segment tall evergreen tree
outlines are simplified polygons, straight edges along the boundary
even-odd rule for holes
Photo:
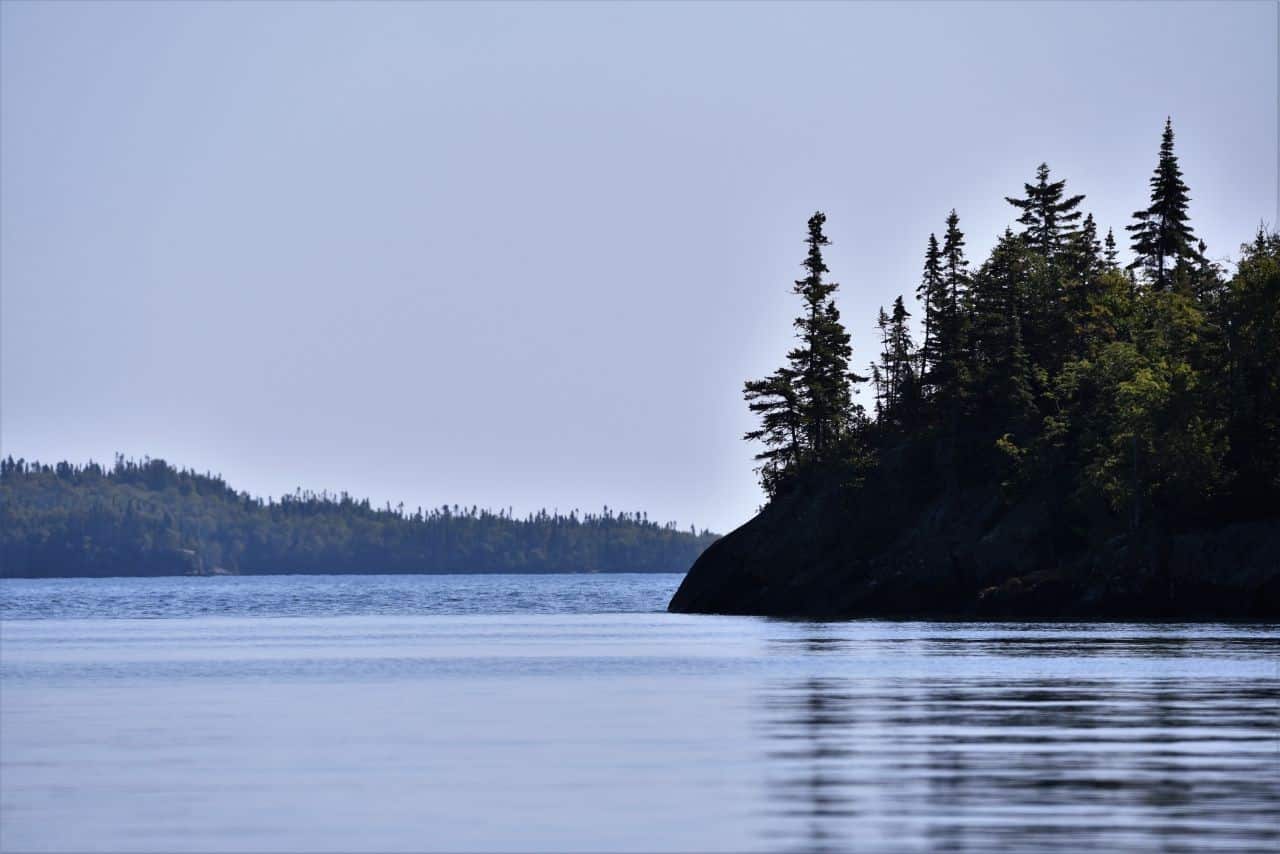
[[[1135,222],[1126,229],[1132,233],[1132,249],[1136,258],[1128,268],[1141,268],[1146,274],[1149,282],[1156,290],[1168,290],[1174,269],[1187,263],[1202,260],[1202,255],[1196,250],[1194,232],[1188,221],[1189,190],[1183,179],[1174,150],[1174,137],[1171,120],[1167,118],[1162,138],[1157,166],[1149,183],[1151,188],[1150,207],[1133,213]]]
[[[762,484],[771,495],[801,466],[833,460],[859,421],[859,408],[853,404],[851,382],[864,380],[850,372],[851,345],[833,298],[839,284],[825,280],[828,271],[821,249],[831,243],[823,232],[826,216],[818,211],[808,220],[807,253],[803,266],[807,275],[794,283],[794,292],[802,298],[804,311],[794,322],[799,344],[787,353],[788,366],[767,378],[746,383],[744,391],[752,410],[762,417],[760,429],[749,432],[745,438],[765,441],[766,449],[760,456]]]
[[[1096,224],[1091,213],[1086,215],[1082,227],[1072,240],[1068,274],[1062,283],[1062,315],[1061,322],[1064,345],[1070,356],[1082,356],[1089,346],[1087,340],[1092,323],[1091,313],[1101,291],[1101,280],[1105,267],[1102,251],[1102,244],[1098,241]]]
[[[1077,209],[1085,195],[1064,197],[1065,179],[1054,182],[1049,181],[1050,171],[1048,165],[1043,163],[1038,167],[1035,184],[1024,184],[1024,198],[1005,197],[1007,201],[1022,212],[1017,222],[1025,226],[1022,236],[1027,245],[1047,259],[1052,259],[1074,236],[1074,224],[1083,214]]]
[[[932,375],[940,361],[941,356],[938,347],[937,334],[940,318],[945,311],[947,296],[942,273],[942,261],[941,250],[935,234],[930,233],[927,245],[921,281],[915,292],[923,314],[923,339],[919,354],[919,365],[917,373],[921,380],[922,388]]]
[[[988,429],[1017,433],[1031,423],[1033,400],[1030,363],[1023,343],[1019,302],[1029,263],[1028,252],[1023,239],[1006,229],[988,258],[973,277],[971,289],[972,323],[970,335],[974,359],[970,380],[971,394],[980,423]]]
[[[878,309],[877,326],[881,341],[881,352],[879,362],[871,364],[876,414],[879,419],[886,419],[889,408],[890,388],[889,378],[891,374],[893,357],[890,340],[890,318],[882,306]]]
[[[787,368],[780,368],[767,378],[745,382],[744,394],[749,410],[760,418],[760,426],[744,435],[745,440],[763,442],[764,448],[756,456],[761,484],[767,494],[775,495],[800,464],[803,451],[803,429],[795,372]]]
[[[1117,246],[1114,235],[1113,230],[1109,227],[1104,243],[1104,263],[1105,269],[1109,272],[1113,272],[1119,269]]]
[[[1083,279],[1095,277],[1102,270],[1104,263],[1102,244],[1097,238],[1097,227],[1091,212],[1085,216],[1081,229],[1074,238],[1072,246],[1072,257],[1074,264],[1073,273]]]
[[[953,209],[948,216],[940,254],[940,289],[933,345],[934,355],[927,379],[931,390],[931,398],[937,405],[933,411],[936,418],[949,425],[952,432],[957,428],[967,372],[968,354],[967,350],[968,294],[969,272],[964,252],[965,236],[959,228],[959,217]]]
[[[877,416],[884,423],[898,423],[906,420],[908,407],[913,407],[916,395],[915,368],[915,355],[908,325],[910,313],[906,310],[902,296],[895,298],[891,315],[882,308],[878,312],[877,326],[881,336],[881,352],[879,362],[872,365],[872,374],[875,383]]]
[[[903,299],[900,294],[894,302],[889,325],[890,376],[889,381],[891,413],[900,422],[907,423],[913,420],[916,399],[918,395],[915,371],[915,354],[908,321],[911,316],[905,307]]]

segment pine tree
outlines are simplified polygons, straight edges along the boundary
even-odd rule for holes
[[[1018,222],[1024,226],[1021,236],[1025,245],[1040,261],[1028,270],[1027,303],[1024,330],[1033,362],[1053,372],[1061,365],[1069,349],[1071,330],[1068,314],[1067,280],[1070,274],[1071,260],[1078,245],[1079,233],[1075,226],[1084,213],[1078,209],[1084,195],[1065,196],[1065,180],[1051,181],[1049,167],[1043,162],[1037,170],[1035,183],[1024,184],[1024,199],[1005,197],[1007,201],[1021,212]]]
[[[831,244],[823,232],[826,216],[817,211],[808,222],[808,252],[803,265],[808,275],[794,283],[794,292],[803,298],[805,313],[794,322],[802,343],[787,355],[798,375],[798,386],[809,449],[815,459],[823,459],[842,434],[851,404],[849,360],[851,353],[849,337],[842,324],[832,298],[839,285],[823,278],[829,271],[823,260],[822,247]]]
[[[894,301],[892,314],[887,314],[881,306],[876,323],[881,336],[881,352],[879,362],[871,365],[876,394],[876,410],[878,419],[884,424],[904,423],[909,414],[908,409],[913,407],[916,395],[915,368],[915,355],[908,325],[910,314],[906,309],[902,297],[898,296]]]
[[[1195,247],[1194,231],[1189,223],[1188,208],[1190,198],[1174,150],[1174,136],[1170,120],[1166,119],[1157,166],[1150,181],[1151,203],[1148,208],[1133,213],[1134,223],[1126,228],[1133,234],[1132,247],[1135,257],[1128,269],[1141,268],[1146,274],[1149,282],[1156,290],[1168,290],[1174,268],[1203,258]]]
[[[787,368],[780,368],[767,378],[746,382],[744,392],[750,411],[760,418],[760,428],[745,433],[744,440],[762,442],[765,447],[756,457],[762,488],[771,496],[777,493],[789,475],[797,469],[801,462],[803,433],[795,372]]]
[[[1091,324],[1091,313],[1101,291],[1101,277],[1105,269],[1101,244],[1097,239],[1096,223],[1091,213],[1086,216],[1081,229],[1074,237],[1071,247],[1069,277],[1062,282],[1062,332],[1066,350],[1073,356],[1081,356],[1088,350]]]
[[[1104,263],[1105,269],[1109,272],[1113,272],[1119,270],[1117,247],[1112,228],[1109,228],[1104,243]]]
[[[941,256],[942,260],[942,285],[945,296],[939,326],[939,350],[943,360],[948,363],[944,373],[949,382],[954,383],[957,379],[964,350],[965,314],[969,278],[966,258],[964,254],[965,236],[958,226],[959,218],[954,208],[948,215]]]
[[[808,464],[827,462],[835,458],[863,418],[860,408],[853,404],[851,383],[865,380],[850,372],[851,345],[833,298],[839,284],[825,280],[824,275],[829,272],[822,255],[822,247],[831,244],[822,231],[826,216],[818,211],[808,220],[807,253],[803,266],[807,275],[794,283],[793,291],[803,299],[804,311],[794,322],[799,344],[787,353],[788,366],[761,380],[746,382],[744,390],[750,409],[762,418],[760,429],[746,433],[746,439],[763,441],[767,448],[759,455],[762,486],[773,496],[792,474]]]
[[[900,294],[894,301],[889,327],[889,345],[891,370],[889,380],[891,412],[899,422],[906,424],[913,420],[917,388],[914,366],[915,358],[908,320],[911,316],[905,307],[903,299]]]
[[[1047,164],[1043,163],[1037,168],[1036,184],[1024,184],[1024,199],[1006,197],[1007,201],[1022,212],[1017,222],[1025,226],[1022,236],[1029,247],[1047,259],[1052,259],[1074,236],[1074,224],[1082,215],[1077,208],[1085,195],[1077,195],[1064,198],[1065,180],[1049,182],[1050,171]]]
[[[964,253],[965,237],[959,226],[958,214],[952,209],[946,220],[946,228],[939,256],[939,281],[935,301],[935,327],[930,344],[932,351],[928,359],[928,372],[924,378],[931,391],[930,399],[935,403],[934,416],[940,421],[950,424],[954,433],[958,424],[960,403],[966,380],[968,355],[966,338],[968,315],[968,266]]]
[[[937,335],[939,320],[945,309],[947,297],[942,274],[941,251],[935,234],[931,233],[928,240],[922,277],[916,291],[917,298],[923,312],[923,339],[919,354],[919,366],[916,372],[921,379],[922,390],[940,362],[941,355],[937,345]]]
[[[1028,251],[1022,239],[1007,228],[989,257],[973,277],[971,291],[972,317],[971,337],[974,360],[970,385],[975,410],[985,427],[1016,433],[1030,423],[1034,405],[1033,400],[1030,363],[1023,343],[1019,304],[1029,262]]]
[[[1084,279],[1089,279],[1101,272],[1104,263],[1101,243],[1097,240],[1097,228],[1092,213],[1086,215],[1080,231],[1075,235],[1072,246],[1072,257],[1074,264],[1073,273]]]
[[[890,338],[890,318],[882,306],[878,309],[877,326],[881,340],[880,362],[871,364],[871,373],[874,389],[876,414],[878,419],[886,419],[890,404],[890,377],[892,370],[892,362],[893,356]]]

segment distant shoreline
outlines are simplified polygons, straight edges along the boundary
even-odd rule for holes
[[[31,575],[25,576],[0,574],[0,581],[91,580],[178,579],[184,578],[201,579],[234,578],[234,579],[295,577],[302,578],[378,578],[421,577],[507,576],[514,577],[577,575],[584,576],[613,576],[634,575],[645,576],[662,575],[685,576],[685,571],[652,570],[646,571],[626,570],[582,571],[535,571],[523,572],[501,571],[444,572],[348,573],[311,573],[303,572],[236,574],[232,573],[210,574],[107,575],[101,576],[77,575]]]
[[[454,506],[409,510],[402,505],[378,508],[347,493],[303,492],[265,500],[235,490],[219,476],[177,468],[160,459],[127,460],[119,456],[109,469],[95,463],[50,465],[9,458],[0,461],[0,577],[51,578],[313,575],[676,573],[685,571],[717,535],[650,521],[646,513],[604,509],[597,513],[539,511],[520,518],[510,512]]]

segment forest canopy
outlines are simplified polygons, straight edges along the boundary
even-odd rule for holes
[[[1003,231],[987,258],[972,263],[956,209],[950,211],[939,234],[928,235],[912,312],[901,295],[878,314],[879,350],[864,377],[849,367],[855,362],[822,256],[827,218],[820,212],[809,219],[802,278],[793,285],[801,300],[795,347],[773,375],[745,383],[745,398],[760,422],[745,438],[762,444],[757,473],[771,500],[835,478],[857,485],[870,469],[893,457],[893,478],[956,494],[976,484],[995,483],[1010,503],[1034,494],[1054,507],[1059,541],[1075,548],[1108,531],[1163,530],[1276,515],[1280,497],[1280,236],[1260,226],[1230,272],[1209,258],[1190,221],[1191,196],[1176,157],[1172,123],[1166,121],[1150,183],[1149,203],[1120,231],[1128,236],[1130,258],[1124,261],[1114,229],[1102,230],[1077,193],[1045,163],[1009,202],[1016,225]],[[857,388],[870,383],[871,412],[857,402]]]
[[[716,536],[649,521],[645,513],[617,512],[606,507],[597,515],[540,511],[519,519],[509,512],[451,506],[408,512],[403,505],[378,508],[348,495],[298,491],[279,500],[255,498],[230,487],[221,477],[178,469],[160,459],[128,460],[118,456],[113,466],[34,463],[10,457],[0,462],[0,575],[21,577],[173,575],[177,574],[673,572],[684,571]]]

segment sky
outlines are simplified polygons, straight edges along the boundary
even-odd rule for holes
[[[258,496],[325,488],[408,506],[646,510],[651,518],[728,532],[760,506],[741,383],[777,368],[790,344],[806,218],[817,209],[828,214],[829,264],[860,367],[873,360],[875,311],[901,293],[913,298],[926,239],[956,207],[976,262],[1015,216],[1008,203],[1043,160],[1117,237],[1146,198],[1165,116],[1172,116],[1195,229],[1224,261],[1277,212],[1277,4],[1273,2],[717,3],[6,3],[0,4],[0,453],[48,461],[150,456],[221,475]]]

